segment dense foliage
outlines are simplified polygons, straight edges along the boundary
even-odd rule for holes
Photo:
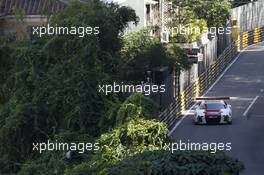
[[[118,161],[130,155],[147,150],[158,150],[168,139],[168,131],[165,125],[155,120],[146,120],[143,115],[135,117],[133,113],[127,112],[128,119],[124,123],[119,125],[113,129],[101,135],[96,141],[87,139],[87,135],[85,139],[77,135],[72,136],[69,142],[94,142],[100,144],[100,150],[95,152],[86,152],[83,154],[73,153],[70,159],[67,159],[64,151],[52,152],[44,152],[41,157],[34,160],[30,160],[25,163],[19,173],[21,175],[33,175],[52,174],[55,172],[62,175],[66,168],[69,175],[76,174],[90,174],[95,173],[95,175],[106,171]],[[151,116],[157,112],[157,106],[154,102],[140,94],[131,95],[121,106],[125,106],[128,103],[136,105],[144,111],[144,115]],[[60,142],[65,142],[65,135],[69,134],[67,131],[54,138]],[[119,112],[123,110],[120,106]]]
[[[120,57],[121,57],[119,65],[120,65],[119,69],[122,79],[127,80],[131,80],[144,81],[146,76],[146,72],[149,71],[154,72],[160,68],[166,67],[173,68],[173,63],[177,63],[179,65],[178,70],[188,68],[187,56],[183,55],[180,55],[182,51],[175,46],[176,52],[168,52],[166,46],[162,45],[157,37],[150,36],[148,30],[140,30],[142,31],[127,34],[123,40],[123,46],[120,52]]]
[[[146,151],[160,150],[165,143],[168,142],[168,131],[165,124],[159,122],[155,120],[148,120],[137,118],[139,119],[134,119],[121,126],[114,129],[106,134],[102,134],[100,138],[97,140],[101,146],[100,150],[95,153],[90,162],[85,162],[76,166],[72,170],[68,169],[66,175],[81,175],[85,174],[94,175],[104,175],[108,174],[110,168],[115,165],[118,161],[122,160],[127,157]]]
[[[203,174],[212,175],[236,175],[244,170],[244,167],[238,160],[227,157],[223,152],[218,152],[213,155],[208,152],[188,151],[184,152],[180,152],[180,151],[172,153],[165,151],[154,151],[152,152],[145,152],[126,159],[120,162],[111,170],[110,175],[124,174],[131,175],[191,175],[205,175]]]
[[[70,165],[70,162],[66,159],[65,154],[64,154],[60,152],[47,152],[41,156],[41,158],[36,159],[32,160],[28,160],[27,162],[23,164],[22,168],[19,172],[18,175],[44,175],[59,174],[64,174],[65,169]]]
[[[185,23],[182,23],[178,21],[174,24],[176,26],[172,28],[171,33],[171,40],[172,42],[183,43],[190,43],[198,40],[201,39],[203,33],[204,34],[207,30],[207,22],[203,19],[193,18],[195,19],[190,19],[185,21]]]
[[[89,138],[98,137],[103,132],[112,127],[113,118],[118,109],[119,103],[119,98],[113,94],[106,96],[98,92],[97,85],[111,81],[115,66],[115,55],[120,48],[121,39],[119,35],[129,21],[136,21],[137,17],[131,9],[124,7],[120,8],[115,4],[106,5],[99,1],[90,1],[84,4],[73,2],[61,13],[54,17],[52,24],[64,26],[98,26],[101,30],[99,35],[88,35],[82,38],[72,35],[53,36],[35,40],[14,46],[10,51],[1,49],[1,61],[11,66],[5,69],[6,76],[1,82],[1,91],[5,98],[4,106],[1,106],[0,117],[0,153],[6,159],[1,159],[1,173],[9,173],[12,171],[17,171],[22,163],[35,155],[32,152],[32,143],[41,142],[58,137],[64,140],[73,140],[79,136],[84,135]]]
[[[158,117],[159,107],[159,106],[150,99],[145,97],[141,94],[136,94],[129,96],[120,107],[119,112],[118,110],[116,121],[116,125],[124,124],[125,123],[130,120],[136,118],[142,118],[151,119],[156,118]]]
[[[189,34],[179,35],[174,36],[174,42],[192,42],[197,40],[201,38],[201,35],[207,30],[203,30],[207,27],[209,28],[212,27],[216,28],[221,27],[225,27],[227,21],[230,17],[231,7],[231,2],[228,0],[201,1],[201,0],[173,0],[172,3],[171,16],[172,14],[172,28],[176,27],[179,29],[181,25],[187,28],[195,28],[200,29],[200,32],[193,32]]]
[[[10,49],[5,45],[4,44],[0,46],[0,85],[3,85],[6,79],[7,79],[8,73],[7,73],[10,67],[9,57],[8,53]],[[4,88],[0,88],[0,107],[1,109],[1,104],[2,104],[6,101],[7,101],[5,93],[3,89]],[[1,38],[0,41],[1,42],[2,42]]]
[[[226,25],[227,20],[230,18],[231,8],[231,2],[228,0],[224,0],[204,1],[199,1],[195,0],[195,2],[192,2],[192,7],[194,11],[197,15],[199,19],[204,19],[207,21],[208,27],[225,27]]]

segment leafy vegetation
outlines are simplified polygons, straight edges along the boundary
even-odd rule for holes
[[[159,107],[159,106],[150,99],[141,94],[136,94],[129,96],[120,107],[120,108],[117,114],[116,125],[118,125],[123,124],[132,119],[139,118],[153,119],[158,117]]]
[[[63,12],[54,17],[53,24],[64,26],[99,26],[102,31],[99,36],[91,35],[80,38],[72,35],[54,36],[19,44],[8,51],[2,50],[0,60],[11,66],[4,69],[6,75],[1,85],[1,90],[5,100],[0,112],[1,123],[0,132],[0,153],[7,159],[2,159],[0,163],[4,168],[0,169],[1,173],[7,173],[18,171],[21,164],[26,160],[30,159],[35,155],[32,151],[32,143],[43,142],[49,139],[54,139],[56,135],[68,137],[61,139],[69,140],[74,139],[76,135],[87,135],[92,138],[107,130],[111,127],[120,102],[118,96],[113,94],[108,96],[98,93],[97,86],[104,83],[111,81],[111,74],[113,74],[115,55],[120,48],[121,39],[119,35],[129,21],[136,21],[137,17],[131,9],[125,7],[121,8],[113,4],[107,6],[103,3],[99,1],[90,1],[84,4],[78,2],[74,2]]]
[[[203,33],[204,34],[207,30],[207,22],[203,19],[193,19],[189,20],[184,24],[177,21],[175,25],[176,27],[172,28],[171,36],[171,40],[172,42],[185,43],[185,42],[190,43],[197,40],[201,39]]]
[[[183,35],[179,35],[174,36],[174,42],[192,42],[200,39],[202,34],[206,31],[206,28],[214,27],[216,28],[221,27],[225,27],[226,23],[230,16],[231,8],[231,4],[229,0],[202,1],[198,0],[172,0],[172,8],[171,12],[172,18],[172,27],[181,28],[180,24],[186,28],[194,28],[198,29],[194,32],[194,31],[187,33]]]
[[[152,175],[156,174],[161,175],[187,175],[191,174],[196,175],[204,174],[211,175],[235,175],[244,170],[244,167],[239,161],[226,156],[223,152],[218,152],[213,155],[208,152],[190,151],[180,152],[180,151],[172,153],[165,151],[154,151],[150,152],[145,152],[123,160],[124,161],[119,162],[116,166],[111,169],[110,175],[124,174],[133,175]]]
[[[142,31],[127,34],[124,38],[123,42],[123,46],[120,52],[121,59],[119,65],[120,65],[119,70],[121,75],[121,79],[127,80],[131,80],[144,81],[146,76],[146,72],[149,71],[154,72],[158,69],[164,67],[168,67],[172,70],[173,65],[177,65],[178,70],[185,69],[189,68],[188,58],[180,48],[175,45],[172,47],[168,47],[161,44],[158,38],[149,35],[148,30],[140,30]],[[138,78],[141,77],[141,79]]]
[[[208,27],[225,27],[226,25],[226,23],[230,16],[231,10],[231,2],[228,0],[215,0],[213,1],[195,1],[193,4],[193,9],[195,13],[198,17],[200,19],[205,19],[207,22]]]
[[[22,168],[18,174],[21,175],[41,175],[60,174],[64,174],[65,169],[69,166],[69,162],[67,162],[65,155],[59,152],[47,152],[41,156],[42,157],[34,160],[28,161],[22,166]]]
[[[66,175],[80,175],[84,174],[97,175],[101,174],[102,175],[108,174],[110,168],[114,165],[119,161],[129,156],[130,156],[147,151],[159,150],[168,140],[168,131],[165,124],[159,122],[155,120],[148,120],[137,118],[138,119],[133,119],[121,126],[114,129],[106,134],[102,134],[98,141],[101,146],[100,150],[96,152],[91,161],[82,163],[76,166],[71,169],[68,169]]]

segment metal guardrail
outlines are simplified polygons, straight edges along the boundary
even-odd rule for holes
[[[249,45],[256,44],[262,41],[264,41],[264,27],[260,28],[256,28],[252,31],[247,31],[243,32],[241,36],[240,35],[238,43],[239,41],[240,43],[240,49],[243,49],[249,46]],[[240,39],[241,38],[243,39]]]
[[[199,77],[195,82],[191,84],[159,115],[160,120],[166,123],[170,129],[176,121],[180,117],[184,114],[185,110],[190,108],[194,102],[195,98],[203,94],[215,81],[224,70],[237,55],[240,50],[246,48],[250,45],[258,43],[264,41],[264,27],[260,28],[257,28],[252,31],[247,31],[240,34],[237,41],[228,46],[223,52],[209,68],[203,73]]]

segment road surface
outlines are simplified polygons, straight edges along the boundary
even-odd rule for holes
[[[261,97],[264,93],[261,93],[261,89],[264,89],[264,45],[263,43],[249,48],[241,54],[237,60],[224,75],[207,94],[209,96],[227,96],[236,97],[236,99],[229,101],[233,109],[233,125],[209,125],[201,126],[193,125],[191,118],[191,116],[187,116],[171,135],[173,141],[178,142],[179,140],[193,142],[206,142],[208,143],[219,142],[225,143],[232,142],[232,150],[227,152],[227,154],[235,158],[237,158],[245,164],[246,169],[243,175],[264,175],[264,106],[262,106],[264,98]],[[248,111],[247,110],[250,105],[257,96],[260,96]],[[242,115],[246,113],[248,117]]]

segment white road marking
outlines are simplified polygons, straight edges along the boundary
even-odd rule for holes
[[[245,50],[245,49],[241,51],[238,55],[228,66],[224,71],[218,78],[210,87],[203,95],[202,97],[206,95],[208,92],[212,90],[212,89],[219,81],[229,69],[238,59]],[[188,115],[184,115],[175,125],[169,133],[169,136],[171,136],[171,135],[182,122]],[[195,108],[193,107],[197,105],[197,103],[195,103],[195,104],[191,106],[191,107],[187,112],[187,114],[190,113],[191,109]],[[253,44],[251,47],[254,46]]]
[[[239,97],[230,97],[230,100],[235,101],[251,101],[252,99],[253,98]]]
[[[243,114],[244,117],[246,117],[249,111],[254,104],[257,100],[259,97],[260,96],[256,96],[250,104]]]

